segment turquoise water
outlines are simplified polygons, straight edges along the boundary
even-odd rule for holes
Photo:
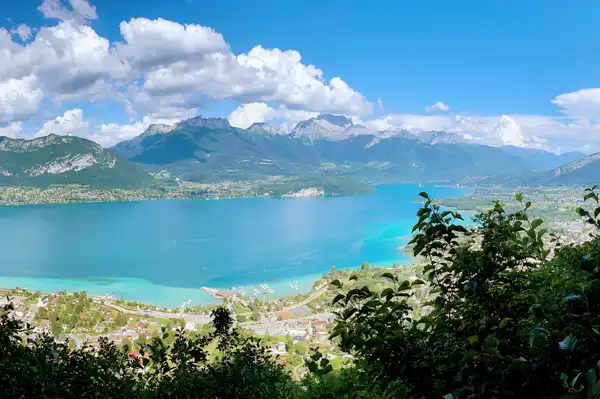
[[[470,191],[464,189],[407,185],[377,186],[374,194],[345,197],[288,199],[254,198],[223,200],[175,200],[116,203],[53,205],[36,205],[17,207],[0,207],[0,277],[0,287],[20,287],[44,291],[83,290],[91,294],[109,294],[127,299],[174,307],[189,298],[194,303],[211,303],[213,298],[198,288],[204,286],[225,288],[267,283],[277,296],[296,292],[291,283],[298,282],[301,290],[305,290],[333,264],[338,268],[357,267],[364,261],[381,265],[409,262],[408,258],[398,249],[416,221],[418,192],[426,191],[433,197],[464,195]]]

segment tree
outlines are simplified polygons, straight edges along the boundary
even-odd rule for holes
[[[321,357],[312,362],[313,373],[320,378],[309,379],[322,388],[338,390],[350,379],[355,386],[354,395],[368,386],[385,397],[505,398],[513,397],[562,398],[583,398],[600,397],[600,384],[596,378],[600,349],[600,240],[596,233],[584,244],[555,247],[555,257],[551,260],[544,239],[546,235],[542,220],[529,218],[528,210],[532,204],[516,195],[523,208],[508,215],[499,201],[488,211],[477,215],[475,227],[468,230],[459,222],[463,216],[451,210],[440,210],[425,193],[420,193],[426,202],[419,213],[412,244],[415,255],[425,259],[424,273],[427,281],[401,281],[389,272],[381,276],[392,284],[381,292],[355,285],[355,280],[347,281],[348,289],[339,281],[332,282],[340,291],[333,301],[339,306],[333,337],[338,337],[342,349],[356,357],[353,368],[333,380],[344,384],[328,385],[322,376],[331,376],[331,371]],[[410,302],[419,286],[429,283],[433,299],[428,304],[432,311],[420,318],[415,318]],[[600,228],[600,206],[593,210],[581,209],[577,211],[590,224]],[[599,202],[593,188],[588,190],[585,200]],[[555,236],[549,242],[556,245]]]
[[[115,325],[121,327],[126,325],[127,323],[127,317],[121,312],[117,312],[114,322]]]
[[[72,344],[58,343],[52,337],[46,336],[29,339],[25,345],[20,337],[31,333],[22,322],[10,316],[13,309],[10,303],[0,310],[0,391],[3,397],[31,397],[96,398],[100,392],[102,397],[119,398],[147,398],[156,397],[187,398],[191,397],[202,398],[295,398],[300,392],[299,387],[292,382],[289,374],[268,355],[258,339],[254,337],[242,337],[232,325],[232,317],[226,309],[218,309],[212,313],[213,327],[211,334],[189,337],[181,330],[177,332],[172,346],[164,343],[169,333],[163,329],[162,336],[156,337],[143,345],[139,356],[132,352],[124,345],[119,348],[104,338],[99,341],[99,351],[86,347],[78,349],[68,348]],[[220,356],[216,359],[207,357],[208,349],[214,342],[220,348]]]

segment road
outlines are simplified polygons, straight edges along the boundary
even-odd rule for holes
[[[317,298],[327,291],[327,285],[304,300],[295,304],[288,306],[283,308],[282,311],[286,311],[292,309],[303,306],[308,303]]]
[[[171,319],[180,319],[197,324],[209,324],[212,318],[208,315],[202,315],[178,313],[173,313],[150,310],[132,310],[124,308],[109,301],[105,301],[105,305],[121,312],[137,315]],[[287,310],[302,306],[317,298],[327,291],[327,286],[325,286],[304,300],[295,304],[286,307],[281,310]],[[322,313],[303,317],[303,318],[316,319],[324,319],[329,318],[330,314],[328,313]],[[257,323],[249,322],[250,323],[240,323],[245,326],[251,326],[254,324],[264,324],[277,323],[275,322],[267,322]],[[227,304],[231,311],[231,304]]]
[[[124,313],[161,318],[174,319],[182,319],[187,322],[191,322],[197,324],[207,324],[211,322],[211,317],[208,315],[200,315],[180,313],[174,313],[162,312],[150,310],[133,310],[127,309],[108,301],[105,301],[105,305]]]

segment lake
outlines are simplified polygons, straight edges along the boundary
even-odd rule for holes
[[[174,307],[189,298],[194,303],[211,303],[213,298],[199,289],[203,286],[225,288],[267,283],[277,296],[296,292],[296,281],[302,291],[309,291],[313,281],[327,271],[332,264],[339,268],[356,267],[365,261],[381,266],[411,261],[398,247],[404,244],[416,219],[418,193],[425,190],[433,197],[465,195],[471,190],[445,187],[419,187],[415,185],[376,186],[374,194],[343,197],[283,199],[267,198],[251,198],[220,200],[171,200],[112,203],[50,205],[33,205],[0,208],[0,287],[11,288],[16,286],[43,291],[85,291],[91,294],[108,294],[126,299]]]

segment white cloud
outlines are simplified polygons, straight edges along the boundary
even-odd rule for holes
[[[105,147],[109,147],[114,145],[121,141],[131,139],[142,133],[152,124],[160,124],[173,125],[182,120],[196,116],[195,111],[182,111],[178,114],[171,114],[175,117],[166,117],[157,114],[145,116],[142,120],[126,124],[119,124],[113,123],[101,124],[98,129],[87,137]]]
[[[228,115],[228,120],[232,126],[243,128],[247,128],[255,123],[270,121],[277,119],[281,121],[280,125],[284,131],[290,131],[296,123],[318,116],[320,113],[300,110],[291,110],[281,105],[278,109],[272,108],[265,103],[255,103],[242,104]]]
[[[47,98],[60,107],[73,100],[111,99],[122,104],[128,116],[138,119],[162,113],[168,119],[174,115],[195,113],[195,109],[213,100],[234,100],[241,104],[271,103],[275,110],[274,117],[291,126],[301,118],[314,116],[318,112],[342,113],[355,118],[371,112],[372,104],[339,77],[325,79],[323,71],[312,65],[303,64],[300,52],[293,50],[266,49],[259,45],[242,54],[234,54],[221,34],[208,27],[195,24],[186,25],[163,19],[135,18],[120,24],[123,42],[111,42],[86,24],[97,18],[96,8],[85,0],[44,0],[38,8],[46,18],[60,20],[55,26],[44,26],[34,31],[25,24],[10,31],[0,28],[0,59],[10,59],[11,63],[0,63],[0,86],[8,106],[0,110],[0,121],[6,122],[23,120],[33,115],[42,99]],[[9,98],[6,93],[18,83],[23,90],[15,91],[11,89]],[[251,105],[244,113],[251,113]]]
[[[37,82],[35,76],[28,76],[21,79],[11,79],[0,81],[0,117],[0,122],[5,122],[22,121],[32,116],[37,110],[39,105],[43,98],[43,93],[36,85]]]
[[[19,138],[21,134],[22,130],[22,123],[20,122],[13,122],[4,127],[0,127],[0,136],[3,136],[13,138]]]
[[[317,66],[304,63],[300,52],[293,50],[269,49],[258,45],[242,55],[233,53],[222,34],[208,27],[159,19],[136,18],[120,23],[121,39],[112,42],[87,25],[98,17],[95,7],[86,0],[44,0],[38,8],[45,18],[59,20],[56,25],[33,29],[23,23],[9,30],[0,27],[0,60],[11,60],[0,64],[0,122],[3,130],[21,134],[20,122],[36,114],[44,98],[60,105],[75,100],[109,99],[121,103],[131,121],[127,124],[100,124],[98,128],[82,127],[86,122],[81,115],[80,129],[72,130],[77,134],[96,138],[106,144],[141,133],[150,122],[179,120],[196,114],[196,109],[216,100],[234,100],[240,106],[229,115],[232,124],[243,127],[260,120],[280,124],[289,129],[296,123],[323,113],[343,114],[357,121],[372,112],[373,105],[339,77],[328,77]],[[403,128],[416,132],[431,130],[444,130],[470,136],[474,142],[498,145],[505,143],[541,148],[564,149],[600,149],[600,88],[589,88],[556,96],[552,101],[562,112],[562,116],[549,116],[514,114],[502,116],[394,114],[363,122],[367,127],[379,130]],[[449,107],[440,101],[425,108],[427,112],[448,111]],[[380,98],[375,101],[377,108],[384,108]],[[72,124],[78,115],[69,115]]]
[[[500,137],[505,145],[510,145],[522,147],[524,144],[524,140],[523,135],[519,126],[516,121],[512,118],[506,115],[502,115],[499,121],[494,125],[493,130],[494,134]]]
[[[147,71],[160,66],[168,66],[177,62],[186,61],[201,60],[206,56],[211,54],[228,52],[229,48],[222,35],[207,27],[193,24],[185,25],[159,18],[155,20],[143,18],[134,18],[127,22],[121,22],[120,31],[126,42],[117,46],[120,56],[130,64],[143,71]]]
[[[229,123],[233,126],[245,129],[252,125],[254,123],[264,122],[275,118],[276,114],[276,110],[270,107],[265,103],[259,103],[255,102],[246,104],[240,106],[230,113],[228,117]]]
[[[28,25],[24,24],[20,24],[16,27],[14,28],[9,31],[13,34],[17,35],[20,39],[21,41],[25,42],[29,40],[32,36],[33,32],[31,28]]]
[[[367,127],[378,130],[388,130],[405,129],[416,134],[427,131],[436,130],[441,130],[462,135],[474,143],[496,146],[507,145],[512,145],[542,149],[553,152],[580,150],[589,142],[599,142],[600,132],[600,125],[590,123],[586,119],[562,116],[556,117],[516,114],[496,116],[450,115],[429,115],[395,114],[363,122]],[[586,147],[600,150],[600,146]]]
[[[600,120],[600,88],[592,88],[590,89],[584,89],[574,92],[560,94],[552,100],[552,103],[563,108],[562,112],[568,115],[591,119],[592,120]]]
[[[68,0],[69,6],[67,6],[63,0],[44,0],[40,6],[38,6],[38,10],[43,14],[44,18],[51,19],[56,19],[64,21],[74,20],[80,23],[85,23],[97,19],[96,7],[92,5],[86,0]]]
[[[450,130],[457,124],[453,118],[445,116],[436,116],[409,114],[393,114],[376,119],[363,122],[368,128],[375,129],[380,131],[387,130],[402,129],[414,131],[427,131]]]
[[[449,111],[450,109],[450,107],[440,101],[437,101],[437,102],[429,106],[426,106],[425,109],[427,112],[442,111]]]
[[[302,64],[300,52],[292,50],[266,49],[258,45],[247,53],[236,55],[232,53],[222,36],[211,29],[198,25],[185,25],[161,19],[153,20],[138,18],[121,24],[121,30],[126,42],[118,45],[117,50],[120,56],[142,76],[141,90],[145,97],[157,102],[173,96],[177,101],[193,95],[216,99],[232,99],[241,103],[262,102],[276,102],[291,109],[302,109],[307,111],[344,113],[352,115],[362,115],[370,112],[372,106],[362,95],[351,88],[337,76],[328,81],[323,78],[323,72],[314,66]]]
[[[45,123],[35,136],[38,137],[51,134],[64,135],[74,135],[84,137],[86,136],[89,123],[83,119],[83,109],[73,109],[67,111],[61,116],[56,117],[56,118]]]
[[[27,76],[34,76],[39,88],[56,100],[86,97],[94,97],[99,93],[107,93],[113,79],[126,77],[127,67],[114,55],[108,40],[99,36],[91,27],[71,22],[62,22],[55,26],[40,28],[34,40],[24,46],[13,42],[7,31],[0,29],[0,55],[12,62],[0,64],[0,81],[12,78],[18,79]]]

